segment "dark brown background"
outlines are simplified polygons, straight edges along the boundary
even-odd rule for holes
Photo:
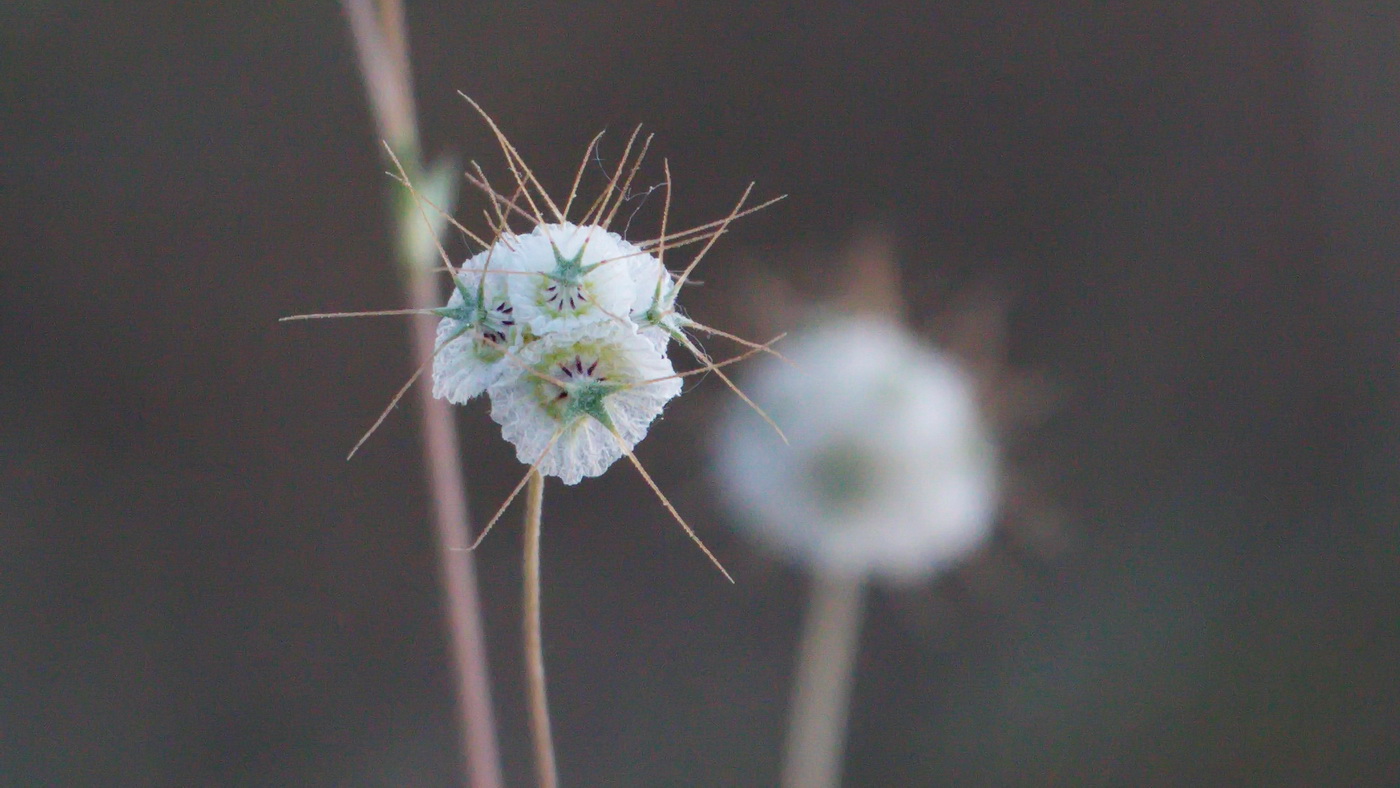
[[[691,224],[721,215],[749,179],[790,200],[746,222],[713,253],[692,313],[723,322],[758,263],[815,289],[824,276],[816,253],[874,221],[897,231],[915,323],[925,326],[945,286],[991,281],[1014,292],[1013,357],[1054,372],[1075,395],[1016,455],[1071,512],[1069,553],[1050,563],[1021,559],[1024,584],[989,596],[947,587],[931,628],[903,594],[875,596],[860,663],[847,772],[850,785],[1394,784],[1397,776],[1397,493],[1397,102],[1400,14],[1382,5],[1141,2],[1137,4],[984,2],[625,5],[411,2],[410,27],[427,148],[498,162],[488,135],[454,93],[464,89],[492,111],[548,183],[565,184],[587,139],[607,127],[603,157],[617,158],[623,130],[645,121],[677,176],[676,220]],[[455,754],[433,561],[412,408],[396,414],[353,463],[343,454],[407,372],[405,333],[397,323],[277,325],[286,313],[396,306],[380,163],[343,19],[335,5],[47,1],[5,4],[0,20],[0,785],[434,786],[451,784]],[[546,526],[547,638],[562,773],[568,785],[773,785],[803,582],[729,533],[703,474],[703,439],[722,392],[713,380],[673,406],[640,454],[740,580],[724,584],[625,468],[572,489],[550,488]],[[518,530],[504,529],[479,552],[504,746],[512,784],[529,784],[517,641]],[[520,472],[479,405],[461,414],[475,513],[489,514]]]

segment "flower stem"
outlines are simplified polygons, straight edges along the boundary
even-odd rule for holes
[[[540,561],[541,520],[544,482],[542,475],[537,470],[531,472],[527,492],[523,568],[524,589],[523,594],[523,625],[531,730],[535,753],[537,783],[540,788],[557,788],[558,782],[547,701],[546,678],[542,643]]]
[[[864,577],[819,572],[814,575],[798,660],[781,785],[785,788],[836,788],[840,780],[849,702],[854,676],[853,668],[858,645],[864,597]]]
[[[430,387],[420,386],[420,411],[423,424],[423,439],[433,510],[441,580],[459,714],[458,725],[468,783],[473,788],[500,788],[503,784],[499,759],[476,574],[470,546],[465,485],[460,461],[454,415],[446,401],[432,397]],[[421,317],[414,319],[415,358],[421,363],[433,354],[435,338],[434,321]],[[423,303],[424,292],[432,293],[436,287],[426,274],[413,276],[414,303]]]
[[[419,386],[425,461],[433,514],[453,676],[455,683],[464,782],[474,788],[500,788],[503,783],[498,753],[477,584],[468,531],[468,513],[465,483],[458,452],[455,422],[449,404],[432,396],[430,387]],[[413,98],[402,0],[343,0],[377,133],[415,175],[424,172]],[[432,270],[436,264],[431,248],[411,243],[420,219],[414,212],[393,211],[400,268],[405,274],[405,289],[410,309],[430,309],[443,303]],[[420,367],[431,359],[435,349],[435,321],[422,314],[413,320],[412,333],[415,360]]]

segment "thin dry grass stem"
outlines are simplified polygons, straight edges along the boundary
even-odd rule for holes
[[[501,214],[499,207],[497,207],[499,222],[495,227],[495,238],[502,241],[505,239],[510,230],[507,216]],[[506,204],[518,205],[518,198],[525,192],[526,188],[524,184],[518,183],[516,188],[506,200]]]
[[[750,398],[717,366],[713,365],[712,359],[690,339],[681,335],[680,339],[683,346],[718,376],[726,386],[746,404],[772,428],[785,444],[789,444],[788,438],[774,420],[759,406]]]
[[[416,315],[430,315],[436,313],[430,309],[395,309],[391,310],[385,310],[350,312],[319,313],[295,315],[279,318],[277,322],[283,322],[316,319],[366,317]]]
[[[487,209],[482,209],[482,216],[486,221],[488,226],[492,225],[493,219],[490,213]]]
[[[488,124],[496,138],[512,175],[523,192],[526,201],[529,205],[534,215],[534,220],[539,224],[545,224],[543,216],[533,198],[525,187],[526,182],[520,171],[513,148],[490,116],[465,93],[458,91],[459,95],[472,105]]]
[[[764,351],[772,345],[785,337],[786,333],[778,335],[767,343],[742,354],[717,363],[706,363],[701,367],[694,370],[689,370],[662,377],[645,380],[630,384],[628,388],[644,386],[668,380],[688,377],[701,374],[719,369],[745,360]]]
[[[688,328],[693,328],[705,333],[724,338],[746,347],[758,349],[781,360],[791,366],[796,366],[793,362],[779,352],[766,345],[754,342],[685,317],[684,325]]]
[[[616,431],[612,429],[611,433],[624,453],[663,505],[683,529],[690,538],[731,584],[735,582],[733,578],[683,518],[654,481],[631,449],[627,447],[626,443]]]
[[[474,176],[469,172],[464,172],[464,177],[469,184],[486,194],[492,201],[494,207],[498,209],[503,206],[518,214],[530,222],[536,221],[535,217],[513,202],[508,200],[500,193],[490,186],[477,162],[473,161],[471,163],[477,170],[480,176]]]
[[[510,505],[548,456],[563,433],[564,427],[560,426],[554,433],[539,457],[526,473],[501,505],[482,531],[467,549],[474,551],[481,543]]]
[[[392,140],[396,143],[417,146],[416,112],[414,106],[401,5],[393,0],[381,0],[378,13],[369,0],[341,0],[356,44],[355,48],[379,138]]]
[[[674,289],[677,294],[682,289],[691,274],[721,235],[726,231],[730,223],[736,218],[753,189],[754,184],[750,183],[744,191],[734,209],[720,225],[718,229],[710,238],[708,242],[693,259],[677,280]]]
[[[541,272],[535,271],[528,271],[492,268],[489,272],[494,275],[535,276],[539,276]],[[475,268],[461,267],[456,269],[456,273],[463,274],[482,274],[489,273],[485,268]],[[449,269],[442,267],[431,268],[431,273],[450,273]]]
[[[518,187],[517,192],[523,196],[533,215],[532,219],[536,225],[541,226],[547,224],[543,214],[528,190],[523,179],[514,162],[507,153],[509,166],[512,175],[515,179]]]
[[[469,239],[484,248],[491,246],[455,219],[452,215],[447,212],[430,199],[419,194],[416,198],[431,208],[442,218]],[[411,187],[410,179],[390,172],[385,173],[405,187]]]
[[[517,194],[512,196],[511,202],[514,202],[515,196],[523,196],[532,209],[536,225],[543,229],[548,225],[543,215],[530,193],[527,182],[532,183],[558,222],[563,222],[564,217],[533,173],[524,159],[509,141],[494,122],[474,100],[459,91],[460,95],[470,103],[482,116],[490,126],[501,146],[509,167],[518,184]],[[520,174],[522,170],[526,174],[523,179]]]
[[[630,152],[641,127],[639,124],[632,132],[625,147],[616,169],[605,188],[583,216],[580,223],[586,225],[590,223],[590,217],[601,217],[606,208],[628,159]],[[597,218],[591,220],[596,222]]]
[[[779,195],[764,202],[728,216],[723,219],[716,220],[675,233],[665,238],[657,238],[639,242],[635,245],[648,250],[662,242],[670,243],[673,247],[698,242],[694,239],[688,240],[679,240],[691,235],[703,232],[722,225],[726,225],[736,219],[742,218],[764,209],[786,198],[788,195]]]
[[[489,193],[493,195],[492,206],[496,212],[495,225],[489,212],[483,209],[483,215],[486,219],[488,226],[492,226],[494,231],[494,241],[490,248],[494,252],[495,245],[498,243],[515,252],[515,247],[509,242],[510,234],[508,215],[501,210],[501,203],[514,207],[523,187],[518,185],[516,189],[509,198],[505,198],[491,189]],[[479,164],[474,161],[472,162],[484,184],[490,189]],[[488,262],[492,255],[488,254]]]
[[[473,159],[470,163],[483,185],[482,188],[491,199],[490,208],[495,211],[497,221],[504,225],[506,221],[501,208],[501,195],[492,187],[479,162]],[[488,210],[482,209],[486,216],[488,226],[494,226],[494,222]],[[521,211],[517,205],[516,210]],[[513,199],[509,202],[514,203]]]
[[[557,788],[558,780],[547,699],[547,683],[542,641],[542,620],[540,543],[542,534],[541,522],[544,480],[541,474],[532,470],[529,475],[530,487],[527,497],[522,565],[523,589],[523,628],[532,740],[534,746],[537,783],[540,788]]]
[[[430,366],[441,351],[453,342],[466,334],[465,329],[436,347],[428,358],[416,368],[410,377],[396,393],[371,426],[355,444],[347,456],[347,461],[353,458],[358,451],[382,424],[390,413],[406,393]]]
[[[642,149],[636,158],[621,189],[606,218],[602,221],[601,225],[604,230],[608,230],[618,211],[626,200],[632,183],[639,169],[645,158],[654,135],[650,134],[645,140]]]
[[[718,220],[667,236],[637,243],[638,251],[599,261],[595,267],[648,253],[654,248],[662,248],[673,249],[698,243],[708,242],[712,243],[728,230],[720,225],[726,225],[736,219],[744,217],[769,206],[785,198],[786,194],[769,200],[761,204],[731,215],[722,220]],[[699,284],[692,279],[691,284]],[[719,226],[718,230],[711,229]]]
[[[650,249],[638,249],[637,251],[601,260],[593,264],[595,267],[649,254]],[[708,235],[698,236],[683,240],[666,247],[668,249],[673,249],[707,241],[722,233],[715,233]],[[695,280],[691,280],[691,284],[701,284]],[[590,229],[594,228],[598,225],[592,225]]]
[[[504,215],[498,213],[499,220],[499,224],[494,227],[496,241],[503,243],[509,230],[507,219]],[[493,242],[487,253],[487,257],[483,264],[483,284],[485,272],[490,269],[490,264],[493,258],[496,246]],[[522,187],[518,187],[516,193],[512,195],[511,199],[512,203],[519,193]],[[506,248],[510,248],[508,243]]]
[[[482,273],[501,274],[501,276],[539,276],[539,272],[515,272],[515,270],[505,269],[492,269],[488,273],[486,269],[469,269],[469,267],[463,266],[456,269],[456,273]],[[433,269],[433,273],[453,273],[443,267],[437,267],[437,269]],[[487,245],[487,250],[491,247]]]
[[[664,242],[672,197],[673,183],[668,159],[663,158],[663,168],[665,180],[665,191],[660,228],[660,236],[661,240],[658,246],[657,258],[664,275],[669,276],[665,269],[664,258],[666,247]],[[660,286],[660,281],[658,281],[658,289]]]
[[[572,184],[563,212],[566,222],[569,211],[576,196],[578,188],[580,184],[583,173],[594,151],[605,132],[599,131],[594,137],[589,144],[585,152]]]
[[[449,256],[439,239],[437,230],[423,206],[422,200],[417,190],[413,185],[404,167],[388,142],[384,142],[383,146],[397,169],[402,182],[409,191],[419,215],[432,238],[443,263],[447,268],[455,270]]]
[[[785,445],[790,445],[789,439],[773,418],[768,414],[750,398],[723,372],[715,367],[714,372],[726,385],[736,395],[746,404],[767,424],[772,428]]]
[[[455,687],[458,731],[464,770],[461,781],[475,788],[499,788],[503,783],[498,753],[475,572],[470,556],[454,555],[453,548],[467,541],[468,511],[465,486],[456,449],[456,432],[449,406],[425,391],[420,412],[425,468],[432,507],[432,523],[437,543],[450,657]],[[421,171],[421,153],[414,101],[403,0],[378,0],[378,14],[371,0],[343,0],[377,133]],[[422,259],[404,243],[408,231],[406,218],[394,211],[393,219],[405,278],[405,295],[411,307],[429,309],[436,305],[436,289],[429,273],[432,261]],[[438,353],[432,330],[421,316],[414,323],[412,334],[413,355],[422,362],[415,379]],[[360,443],[374,432],[373,426]]]
[[[535,369],[516,356],[507,348],[491,339],[484,337],[478,337],[483,343],[503,353],[504,357],[523,371],[528,374],[550,383],[560,388],[567,388],[566,384],[558,379]]]
[[[406,30],[406,16],[403,4],[400,0],[378,0],[380,28],[392,62],[399,64],[400,92],[404,94],[406,106],[405,113],[408,118],[416,117],[411,88],[410,60],[408,53]]]
[[[501,146],[513,173],[523,186],[524,182],[516,171],[515,163],[519,164],[529,182],[533,184],[558,222],[564,222],[564,213],[559,210],[533,173],[524,159],[501,131],[492,118],[472,99],[463,92],[457,91],[461,96],[472,105],[488,124],[491,128]],[[534,206],[526,190],[525,197]],[[540,223],[544,223],[541,216]]]

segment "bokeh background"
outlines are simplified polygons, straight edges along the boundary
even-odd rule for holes
[[[747,287],[762,270],[820,295],[833,250],[872,224],[896,234],[914,326],[930,326],[949,292],[989,282],[1012,294],[1012,361],[1051,372],[1071,394],[1050,420],[1016,439],[1012,460],[1067,512],[1065,550],[1051,558],[1008,552],[1000,562],[1014,583],[881,592],[872,599],[853,708],[847,771],[849,785],[1392,785],[1400,782],[1397,371],[1400,229],[1400,11],[1387,3],[1030,2],[838,3],[453,3],[409,2],[411,41],[426,148],[500,164],[489,135],[454,92],[465,90],[492,112],[547,183],[565,186],[588,138],[606,127],[602,159],[615,162],[626,130],[642,121],[675,172],[677,225],[720,217],[749,180],[789,200],[745,221],[712,252],[690,310],[703,321],[744,325]],[[343,455],[409,370],[405,328],[394,322],[277,325],[287,313],[397,306],[383,171],[344,19],[331,0],[264,4],[30,1],[0,7],[0,785],[26,786],[450,786],[457,764],[433,551],[411,401],[347,464]],[[546,496],[546,634],[559,758],[566,785],[774,785],[804,578],[733,535],[703,469],[705,438],[727,392],[711,380],[671,406],[640,455],[740,582],[725,584],[627,469]],[[501,732],[511,784],[530,784],[518,641],[518,528],[503,528],[478,552]],[[479,405],[461,413],[476,518],[491,513],[521,472]],[[654,230],[660,193],[641,204],[636,226]]]

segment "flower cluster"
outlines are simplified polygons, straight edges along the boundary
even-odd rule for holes
[[[453,272],[455,287],[447,306],[434,311],[443,318],[437,330],[437,351],[432,372],[434,395],[459,405],[485,392],[491,402],[491,415],[514,446],[519,460],[570,485],[603,472],[638,443],[669,400],[681,392],[681,383],[666,353],[672,338],[681,339],[682,320],[673,306],[678,284],[655,256],[598,225],[560,223],[538,223],[530,233],[503,232],[493,244]]]

